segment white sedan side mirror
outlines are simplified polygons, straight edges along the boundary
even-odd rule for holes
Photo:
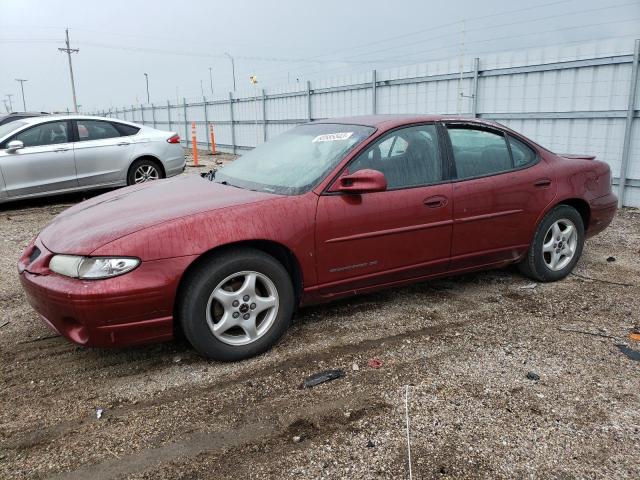
[[[7,143],[6,150],[11,153],[12,153],[20,149],[24,148],[24,143],[21,141],[17,140],[13,140]]]

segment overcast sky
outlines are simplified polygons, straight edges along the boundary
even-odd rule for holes
[[[84,111],[146,103],[145,72],[149,75],[151,101],[158,103],[184,97],[193,98],[211,94],[209,67],[213,77],[213,89],[218,95],[232,89],[231,63],[224,52],[234,56],[238,89],[250,86],[249,75],[256,74],[261,87],[334,76],[350,72],[383,68],[457,56],[464,23],[466,55],[620,36],[640,37],[640,0],[533,0],[525,2],[498,0],[423,1],[419,0],[244,0],[174,1],[111,0],[105,3],[88,0],[0,0],[0,99],[11,93],[14,110],[23,110],[18,78],[29,79],[25,84],[26,109],[52,111],[71,108],[71,93],[67,57],[56,49],[64,46],[64,28],[70,28],[71,46],[81,51],[72,55],[78,100]]]

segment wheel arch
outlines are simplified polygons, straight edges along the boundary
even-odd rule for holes
[[[587,201],[578,197],[568,197],[563,199],[556,199],[550,203],[540,214],[536,221],[532,234],[533,237],[538,227],[548,213],[558,206],[561,205],[566,205],[572,207],[578,211],[583,221],[585,233],[587,231],[591,216],[591,207]]]
[[[589,204],[586,200],[579,198],[568,198],[557,202],[552,208],[554,208],[559,205],[567,205],[572,207],[577,210],[583,221],[584,229],[585,233],[588,229],[591,216],[591,208]]]
[[[303,286],[302,270],[298,259],[291,249],[281,243],[271,240],[255,239],[232,242],[214,247],[204,252],[195,259],[185,270],[180,278],[176,292],[176,299],[174,302],[174,333],[181,337],[181,329],[177,315],[181,295],[181,291],[193,270],[203,263],[208,261],[213,256],[237,248],[250,248],[261,251],[273,257],[281,263],[287,271],[291,277],[294,289],[296,308],[302,296]]]

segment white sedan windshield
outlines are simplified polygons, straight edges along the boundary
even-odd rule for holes
[[[27,124],[25,123],[27,122],[17,121],[13,121],[2,125],[0,125],[0,139],[1,139],[8,134],[17,129]]]
[[[298,194],[309,190],[328,174],[350,151],[373,133],[373,128],[359,125],[337,124],[325,124],[319,123],[299,126],[252,150],[217,172],[215,181],[249,189],[284,194]]]

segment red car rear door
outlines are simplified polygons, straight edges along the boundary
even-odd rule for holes
[[[473,124],[449,123],[447,127],[454,179],[453,184],[453,230],[451,254],[451,271],[514,260],[527,250],[539,215],[555,196],[556,186],[551,169],[535,150],[524,141],[497,129]]]
[[[318,204],[316,221],[317,271],[321,294],[330,295],[408,279],[445,271],[448,265],[452,226],[452,188],[441,152],[440,144],[444,141],[443,133],[434,123],[401,128],[387,133],[352,161],[343,174],[365,169],[378,170],[384,174],[388,184],[386,191],[356,194],[326,192],[321,197]]]

